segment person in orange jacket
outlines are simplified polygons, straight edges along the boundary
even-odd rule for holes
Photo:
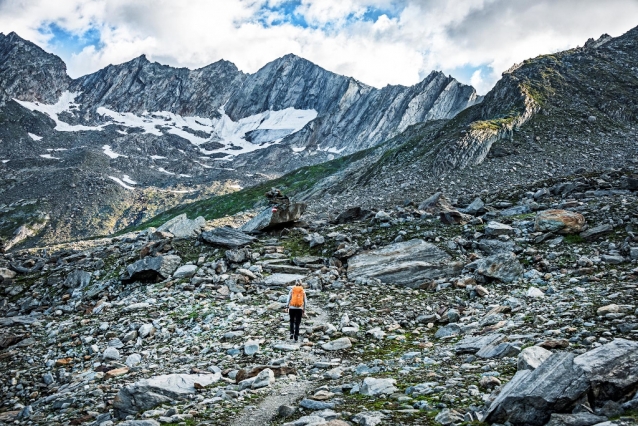
[[[290,339],[296,342],[298,341],[299,331],[299,327],[307,305],[307,301],[306,294],[303,288],[301,280],[297,280],[291,289],[288,296],[286,310],[288,311],[290,319]]]

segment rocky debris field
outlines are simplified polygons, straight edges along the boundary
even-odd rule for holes
[[[5,253],[0,259],[0,396],[0,424],[85,425],[363,425],[499,424],[504,425],[638,425],[638,196],[635,179],[612,172],[506,194],[494,193],[462,203],[437,193],[426,200],[389,210],[350,209],[329,220],[313,214],[290,226],[251,235],[183,216],[163,227],[111,238]],[[298,344],[288,339],[288,319],[283,310],[290,284],[303,278],[309,301]]]

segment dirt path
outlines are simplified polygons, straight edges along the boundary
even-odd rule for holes
[[[296,382],[276,382],[271,388],[271,393],[262,400],[259,405],[246,407],[240,414],[231,424],[231,426],[264,425],[263,426],[270,424],[273,418],[277,416],[278,408],[282,405],[293,405],[306,394],[307,390],[311,388],[312,382],[308,380],[300,380]],[[312,321],[313,325],[327,323],[328,317],[325,311],[319,307],[313,306],[313,310],[318,314]],[[317,359],[316,355],[309,353],[303,359],[309,364],[314,363]]]

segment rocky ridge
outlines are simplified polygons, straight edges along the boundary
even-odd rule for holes
[[[4,254],[0,261],[4,297],[0,303],[1,351],[3,401],[1,421],[25,424],[244,424],[247,420],[292,425],[466,424],[471,423],[627,425],[637,424],[638,286],[637,188],[624,175],[590,176],[591,182],[610,184],[607,189],[585,190],[576,197],[570,181],[560,182],[549,192],[492,193],[465,206],[455,206],[441,193],[412,206],[345,213],[332,223],[310,216],[290,227],[260,233],[226,250],[223,238],[210,245],[206,236],[224,229],[183,218],[160,230],[150,229],[117,237]],[[309,296],[308,318],[303,320],[300,344],[287,341],[287,321],[282,309],[289,283],[302,276]],[[201,236],[177,238],[165,230],[189,230]],[[377,263],[378,256],[388,257],[388,263]],[[367,264],[389,273],[363,268]]]

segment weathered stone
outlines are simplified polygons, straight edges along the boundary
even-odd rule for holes
[[[366,377],[363,381],[360,391],[361,395],[374,396],[381,394],[391,394],[397,391],[397,389],[395,386],[397,380],[390,378],[385,378],[379,379],[370,377]]]
[[[254,340],[249,340],[244,343],[244,351],[245,355],[251,356],[256,354],[260,349],[259,342]]]
[[[452,336],[457,335],[461,332],[461,329],[459,325],[455,323],[451,323],[439,328],[435,334],[435,338],[443,338]]]
[[[464,419],[462,414],[456,411],[445,408],[435,417],[435,421],[445,426],[451,425],[456,423],[463,422]]]
[[[376,426],[382,423],[384,418],[384,414],[380,412],[370,411],[365,411],[355,415],[352,419],[354,422],[360,426]]]
[[[343,350],[352,347],[351,340],[347,337],[343,337],[323,344],[322,347],[325,350],[332,351]]]
[[[299,405],[303,408],[316,411],[320,410],[331,409],[335,409],[335,404],[330,402],[318,401],[306,398],[304,398]]]
[[[510,226],[499,222],[491,221],[487,223],[484,229],[485,235],[492,237],[502,235],[510,235],[514,233],[514,229]]]
[[[523,273],[523,268],[514,253],[500,253],[474,261],[466,266],[467,269],[472,270],[481,275],[488,277],[497,279],[504,282],[512,282],[520,278]]]
[[[439,213],[439,218],[442,223],[448,225],[460,225],[465,224],[469,222],[474,219],[473,216],[466,214],[460,212],[456,210],[451,210],[447,211],[443,211]]]
[[[518,371],[512,379],[505,386],[497,397],[491,404],[485,421],[489,423],[497,422],[502,423],[508,421],[514,425],[524,425],[537,426],[544,425],[549,419],[552,412],[563,412],[571,407],[589,387],[588,382],[583,371],[572,364],[575,356],[569,353],[554,353],[534,371],[526,370]]]
[[[299,220],[306,209],[307,205],[304,203],[291,203],[272,207],[268,207],[240,228],[241,231],[250,233],[251,232],[266,230],[278,226],[287,225]]]
[[[154,281],[159,279],[162,280],[170,277],[172,274],[178,267],[181,262],[181,257],[174,255],[165,255],[167,256],[147,257],[132,264],[127,266],[127,271],[123,280],[124,282],[141,281]]]
[[[365,279],[376,278],[386,283],[416,287],[420,286],[426,280],[457,275],[463,267],[458,262],[451,262],[451,257],[434,245],[419,239],[415,239],[405,242],[395,243],[376,250],[368,251],[350,258],[348,262],[348,278],[352,280],[359,278]]]
[[[251,386],[252,389],[257,389],[269,386],[275,382],[275,376],[273,371],[269,368],[266,368],[260,372],[255,378]]]
[[[148,324],[143,324],[138,330],[139,335],[141,338],[145,338],[155,333],[155,328],[153,324],[147,323]]]
[[[104,350],[102,357],[105,360],[119,360],[121,356],[117,348],[113,347],[109,347]]]
[[[460,341],[455,345],[455,352],[460,354],[461,353],[475,353],[488,345],[500,342],[504,337],[504,335],[496,333],[497,334],[490,334],[482,336],[467,336]]]
[[[193,276],[194,276],[197,271],[198,267],[195,265],[184,265],[180,267],[173,273],[173,278],[189,278]]]
[[[591,240],[596,239],[613,231],[613,226],[609,224],[606,224],[588,229],[580,233],[581,237],[586,240]]]
[[[524,349],[521,352],[518,356],[517,367],[518,371],[525,370],[533,370],[537,368],[548,358],[551,356],[552,352],[549,351],[539,346],[532,346]]]
[[[582,413],[568,414],[561,414],[553,413],[549,421],[546,426],[592,426],[597,424],[602,423],[607,421],[607,417],[599,416],[586,412],[580,412]]]
[[[156,420],[150,419],[147,419],[143,420],[130,420],[119,423],[118,422],[118,426],[160,426],[160,422],[159,424]]]
[[[115,414],[118,418],[123,419],[130,415],[134,415],[138,412],[150,409],[160,404],[165,403],[185,398],[196,392],[195,384],[206,386],[215,383],[221,379],[221,373],[215,373],[213,374],[173,374],[153,377],[148,379],[144,379],[140,381],[120,389],[113,402],[113,406]]]
[[[495,358],[499,358],[515,356],[520,353],[520,348],[508,342],[503,342],[501,343],[493,343],[486,346],[482,348],[476,354],[478,357],[486,359]]]
[[[157,232],[170,232],[175,238],[184,238],[196,236],[199,231],[206,225],[206,219],[200,216],[193,220],[189,220],[186,214],[181,214],[163,224],[157,228]]]
[[[476,197],[466,208],[460,209],[459,210],[460,212],[465,213],[471,215],[476,215],[479,213],[483,212],[485,209],[485,205],[481,198],[480,197]]]
[[[66,287],[73,288],[83,288],[87,287],[90,283],[92,275],[88,272],[82,270],[76,269],[67,276],[64,283]]]
[[[525,295],[529,298],[540,299],[545,297],[545,295],[541,290],[536,287],[531,286],[527,291]]]
[[[485,239],[478,242],[478,248],[486,255],[492,255],[500,253],[509,253],[513,251],[515,245],[513,241],[503,241],[492,239]]]
[[[579,213],[566,210],[555,209],[551,210],[548,210],[538,213],[535,219],[535,226],[534,230],[538,232],[553,232],[561,234],[571,234],[581,232],[585,223],[585,219],[583,215]]]
[[[213,245],[231,248],[235,248],[243,246],[252,242],[256,239],[239,230],[229,227],[219,227],[202,233],[200,237],[204,241]]]
[[[284,286],[294,284],[297,280],[301,280],[305,279],[305,275],[280,273],[276,273],[271,275],[264,278],[263,283],[269,286]]]

